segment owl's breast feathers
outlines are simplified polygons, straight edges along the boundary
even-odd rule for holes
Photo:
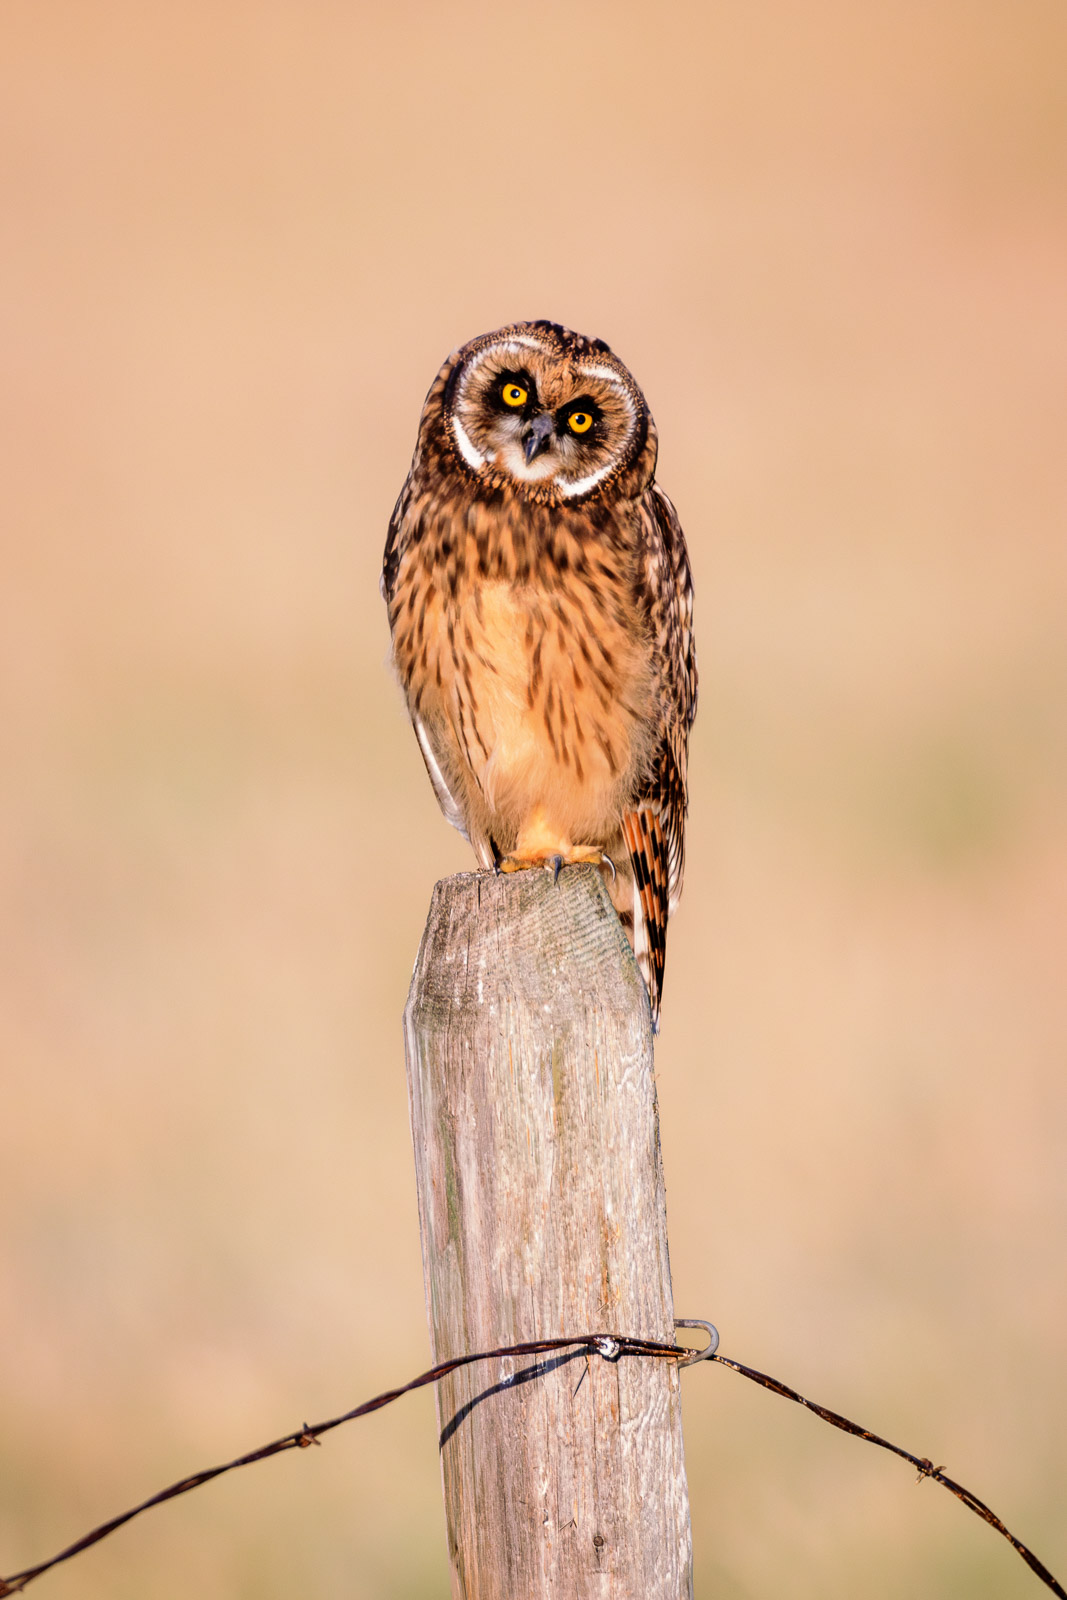
[[[486,864],[516,847],[535,814],[546,839],[555,829],[559,845],[604,843],[618,835],[621,816],[645,782],[653,752],[658,694],[647,610],[641,603],[641,533],[639,516],[623,504],[610,511],[540,506],[506,486],[487,497],[450,495],[446,506],[425,495],[402,515],[394,577],[388,591],[396,664],[424,750],[436,763],[435,788],[443,783],[461,824]]]

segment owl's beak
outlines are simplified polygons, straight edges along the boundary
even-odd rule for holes
[[[547,449],[555,430],[554,418],[547,414],[541,414],[524,428],[522,438],[525,459],[528,464]]]

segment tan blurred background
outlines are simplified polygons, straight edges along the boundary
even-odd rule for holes
[[[644,385],[661,428],[661,480],[679,505],[695,566],[703,700],[694,736],[688,887],[672,932],[658,1070],[677,1310],[718,1322],[726,1349],[935,1460],[984,1496],[1063,1578],[1067,1570],[1067,828],[1067,96],[1067,14],[1059,0],[673,4],[345,5],[319,0],[74,4],[8,0],[0,40],[0,537],[0,1064],[0,1572],[24,1566],[166,1482],[407,1379],[428,1356],[399,1017],[434,878],[472,863],[438,813],[390,674],[378,574],[386,521],[406,471],[423,394],[449,348],[510,318],[545,315],[609,340]],[[700,1597],[1034,1597],[1040,1587],[1005,1543],[905,1467],[716,1368],[686,1379],[687,1444]],[[432,1402],[423,1395],[330,1437],[326,1448],[264,1464],[156,1512],[40,1584],[51,1600],[386,1600],[447,1594]]]

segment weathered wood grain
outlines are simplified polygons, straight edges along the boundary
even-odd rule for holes
[[[623,1332],[658,1340],[673,1339],[673,1316],[648,1002],[631,953],[597,870],[572,867],[555,887],[547,873],[459,875],[436,885],[405,1012],[405,1034],[428,1312],[434,1360],[520,1340],[592,1331]],[[682,1447],[679,1376],[674,1364],[625,1358],[616,1363],[569,1353],[559,1358],[478,1364],[437,1386],[446,1515],[455,1600],[677,1600],[692,1593],[689,1511]]]

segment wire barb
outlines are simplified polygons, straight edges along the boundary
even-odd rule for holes
[[[918,1480],[933,1478],[1004,1536],[1029,1567],[1060,1600],[1067,1600],[1067,1592],[1037,1557],[1011,1533],[996,1514],[967,1489],[950,1478],[927,1457],[919,1457],[805,1397],[778,1380],[718,1353],[719,1336],[714,1324],[698,1319],[677,1319],[675,1328],[701,1328],[708,1333],[708,1344],[701,1350],[618,1334],[601,1333],[523,1342],[447,1360],[425,1371],[405,1385],[383,1393],[330,1420],[303,1428],[221,1465],[184,1478],[91,1531],[47,1561],[0,1580],[0,1599],[17,1593],[46,1572],[81,1553],[151,1507],[184,1494],[225,1473],[291,1449],[304,1449],[322,1443],[319,1436],[345,1423],[385,1407],[411,1391],[436,1382],[462,1368],[480,1362],[584,1347],[588,1359],[594,1353],[613,1363],[627,1355],[674,1360],[679,1368],[713,1360],[782,1396],[800,1404],[834,1426],[894,1453],[918,1468]]]

